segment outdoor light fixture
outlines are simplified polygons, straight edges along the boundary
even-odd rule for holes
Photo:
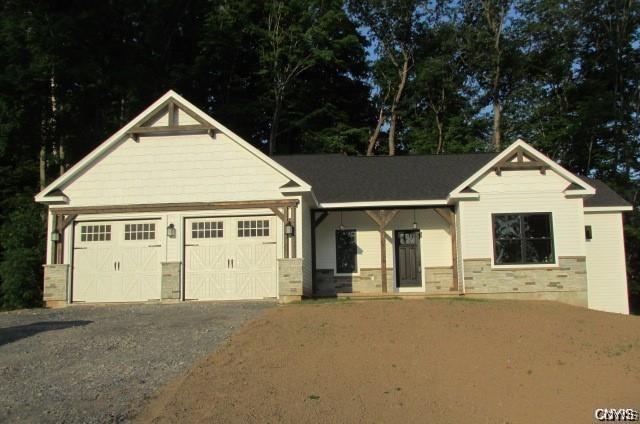
[[[339,228],[340,230],[344,230],[345,226],[344,228],[343,221],[343,214],[341,210],[340,215],[340,224]]]
[[[292,236],[294,233],[294,227],[290,221],[288,221],[285,225],[285,234],[289,236]]]
[[[416,211],[414,208],[413,213],[413,229],[417,229],[418,227],[418,225],[416,219]]]
[[[168,225],[167,230],[167,237],[170,238],[175,238],[176,236],[176,229],[173,223],[172,223]]]
[[[56,230],[55,230],[51,232],[50,237],[51,241],[55,242],[59,242],[61,234]]]

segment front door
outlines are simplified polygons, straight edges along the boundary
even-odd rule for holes
[[[395,246],[396,280],[398,288],[404,288],[421,287],[420,237],[420,230],[397,230],[395,233]]]

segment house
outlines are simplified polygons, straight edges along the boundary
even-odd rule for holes
[[[307,296],[353,296],[409,293],[526,299],[549,299],[611,312],[628,313],[622,213],[633,208],[603,183],[574,175],[520,139],[500,153],[426,156],[364,157],[334,155],[267,156],[171,90],[37,195],[35,200],[48,206],[47,262],[45,266],[44,299],[50,307],[83,302],[110,302],[254,299],[277,298],[284,302]]]

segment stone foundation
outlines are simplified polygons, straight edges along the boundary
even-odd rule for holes
[[[280,258],[278,261],[278,274],[279,300],[285,303],[293,301],[301,300],[303,294],[303,262],[302,258]]]
[[[452,266],[447,266],[443,267],[424,267],[425,279],[425,293],[430,294],[456,294],[457,290],[454,286],[453,270]]]
[[[161,265],[162,269],[161,280],[161,300],[180,300],[180,290],[181,262],[162,262]]]
[[[45,307],[49,307],[54,308],[66,306],[68,303],[67,292],[68,294],[69,272],[69,264],[50,264],[48,265],[44,265],[44,278],[43,299]]]
[[[339,293],[382,293],[382,271],[378,268],[361,268],[359,275],[351,275],[347,276],[335,275],[333,269],[317,269],[315,272],[315,277],[314,294],[318,296],[333,296]],[[387,278],[388,292],[393,292],[393,269],[387,269]]]
[[[555,300],[579,306],[587,307],[587,284],[586,257],[559,257],[559,266],[551,266],[547,268],[523,268],[492,269],[490,258],[464,260],[464,274],[465,294],[480,297],[495,297],[521,299],[536,299]]]

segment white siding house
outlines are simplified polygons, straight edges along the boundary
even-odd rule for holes
[[[45,268],[45,302],[52,307],[83,302],[106,302],[264,299],[295,300],[304,296],[459,295],[529,299],[550,299],[612,312],[628,313],[622,213],[632,207],[602,183],[573,175],[524,142],[518,141],[499,154],[456,155],[379,158],[327,155],[268,157],[171,90],[35,197],[49,207],[47,257]],[[593,237],[584,237],[588,227]]]

